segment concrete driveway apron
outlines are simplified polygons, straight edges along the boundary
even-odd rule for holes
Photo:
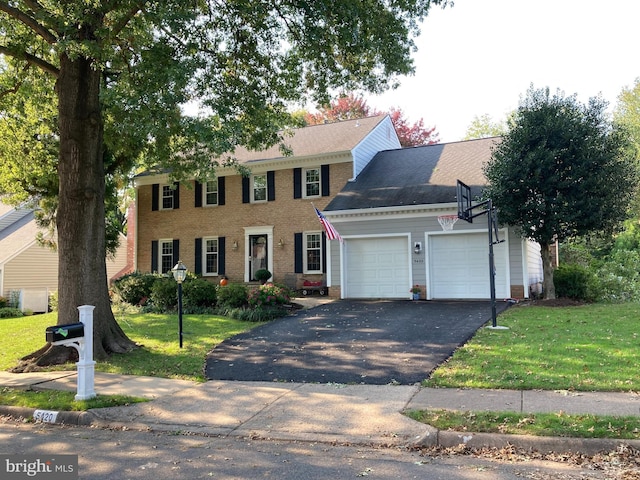
[[[477,329],[491,319],[491,309],[488,301],[398,301],[339,300],[279,319],[227,340],[220,344],[209,353],[206,361],[205,374],[208,379],[219,380],[360,384],[382,385],[392,383],[409,385],[422,381],[458,347],[469,339]],[[498,302],[498,312],[506,308],[506,304]]]

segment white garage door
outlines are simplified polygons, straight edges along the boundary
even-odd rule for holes
[[[406,237],[398,237],[386,238],[359,239],[348,239],[345,246],[346,258],[345,282],[346,288],[345,297],[350,298],[405,298],[409,296],[408,287],[410,283],[408,241]]]
[[[472,234],[433,235],[429,237],[429,258],[430,298],[437,299],[487,299],[491,297],[490,292],[488,233],[475,233]],[[507,282],[507,261],[508,255],[506,242],[494,245],[494,261],[496,269],[496,298],[509,298]]]

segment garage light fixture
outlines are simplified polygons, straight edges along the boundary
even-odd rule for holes
[[[420,254],[422,250],[422,247],[421,242],[415,242],[414,247],[414,253],[416,254]]]

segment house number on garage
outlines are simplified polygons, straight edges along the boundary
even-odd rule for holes
[[[414,258],[413,262],[416,263],[425,263],[424,258]]]

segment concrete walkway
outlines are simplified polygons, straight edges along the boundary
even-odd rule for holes
[[[84,413],[58,415],[58,423],[85,424],[106,427],[125,427],[162,431],[294,441],[329,442],[389,446],[453,446],[464,443],[470,446],[515,446],[542,451],[575,451],[587,454],[614,449],[622,442],[640,449],[640,441],[624,441],[597,439],[576,439],[448,432],[438,430],[410,419],[402,414],[404,410],[435,408],[494,411],[588,413],[603,415],[640,415],[640,395],[632,393],[434,389],[399,385],[362,385],[219,381],[200,383],[178,380],[108,374],[96,372],[95,389],[98,394],[122,394],[145,397],[152,401],[128,406],[92,410]],[[76,372],[59,372],[16,374],[0,371],[0,386],[19,388],[76,390]],[[32,416],[34,410],[0,406],[0,415]]]

